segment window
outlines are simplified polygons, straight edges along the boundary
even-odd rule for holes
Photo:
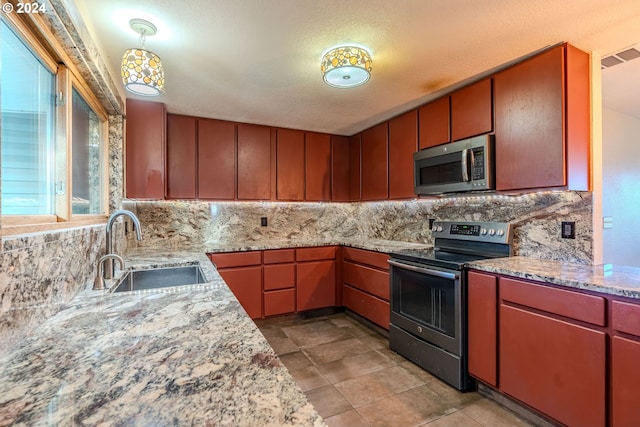
[[[41,46],[34,35],[14,15],[1,17],[0,59],[2,66],[0,100],[1,113],[0,192],[0,204],[3,234],[65,226],[65,223],[83,221],[97,222],[105,220],[107,205],[107,115],[85,83],[71,70],[63,65],[58,65],[56,46]]]

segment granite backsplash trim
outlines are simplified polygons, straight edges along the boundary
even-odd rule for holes
[[[590,264],[593,252],[592,237],[592,194],[587,192],[540,192],[516,196],[494,195],[479,195],[398,201],[351,203],[255,202],[148,201],[126,201],[126,205],[138,215],[144,231],[144,241],[138,242],[129,238],[129,247],[203,247],[212,249],[235,241],[254,242],[269,240],[317,240],[338,241],[348,239],[379,239],[434,244],[428,225],[428,219],[483,221],[505,221],[514,224],[514,254],[538,258]],[[576,225],[576,239],[561,239],[561,221],[574,221]],[[268,217],[268,226],[262,227],[260,217]]]

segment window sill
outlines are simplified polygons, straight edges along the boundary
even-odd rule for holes
[[[44,223],[36,224],[2,225],[1,232],[1,236],[5,237],[49,231],[67,229],[98,224],[106,224],[107,220],[107,216],[101,216],[99,217],[93,217],[89,219],[84,219],[67,222]]]

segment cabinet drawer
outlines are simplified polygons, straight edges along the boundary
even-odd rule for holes
[[[247,252],[219,253],[212,253],[208,255],[217,268],[222,268],[237,267],[255,265],[261,265],[262,260],[260,251],[251,251]]]
[[[270,264],[281,263],[294,262],[295,256],[295,249],[281,249],[279,250],[265,250],[263,253],[263,260],[264,264]]]
[[[291,263],[289,264],[283,264],[265,265],[263,268],[263,275],[264,291],[278,289],[293,288],[295,285],[295,265]]]
[[[367,319],[387,330],[389,329],[390,317],[390,308],[389,303],[381,300],[373,296],[360,291],[347,285],[343,285],[343,305],[347,308],[357,313]]]
[[[296,249],[296,260],[300,262],[301,261],[329,260],[335,259],[336,250],[335,246],[327,246],[323,247],[304,248]]]
[[[368,267],[348,262],[343,263],[343,279],[345,283],[353,287],[374,295],[386,301],[389,301],[390,288],[389,279],[389,273],[381,271]]]
[[[640,305],[618,301],[612,301],[611,308],[611,320],[613,329],[625,333],[640,336]]]
[[[602,297],[590,295],[529,283],[517,279],[499,278],[499,289],[500,299],[533,308],[600,326],[606,326],[605,311],[606,300]]]
[[[389,270],[389,265],[388,263],[389,255],[383,253],[371,251],[364,250],[353,248],[345,247],[343,250],[343,256],[345,260],[350,260],[356,262],[373,266],[385,270]]]
[[[295,293],[294,289],[283,289],[274,291],[264,292],[264,315],[269,316],[295,312]]]

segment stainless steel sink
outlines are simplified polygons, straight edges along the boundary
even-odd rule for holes
[[[162,268],[130,271],[122,278],[114,288],[113,292],[121,292],[152,289],[176,286],[206,283],[207,281],[201,269],[198,265],[192,265],[190,266]]]

